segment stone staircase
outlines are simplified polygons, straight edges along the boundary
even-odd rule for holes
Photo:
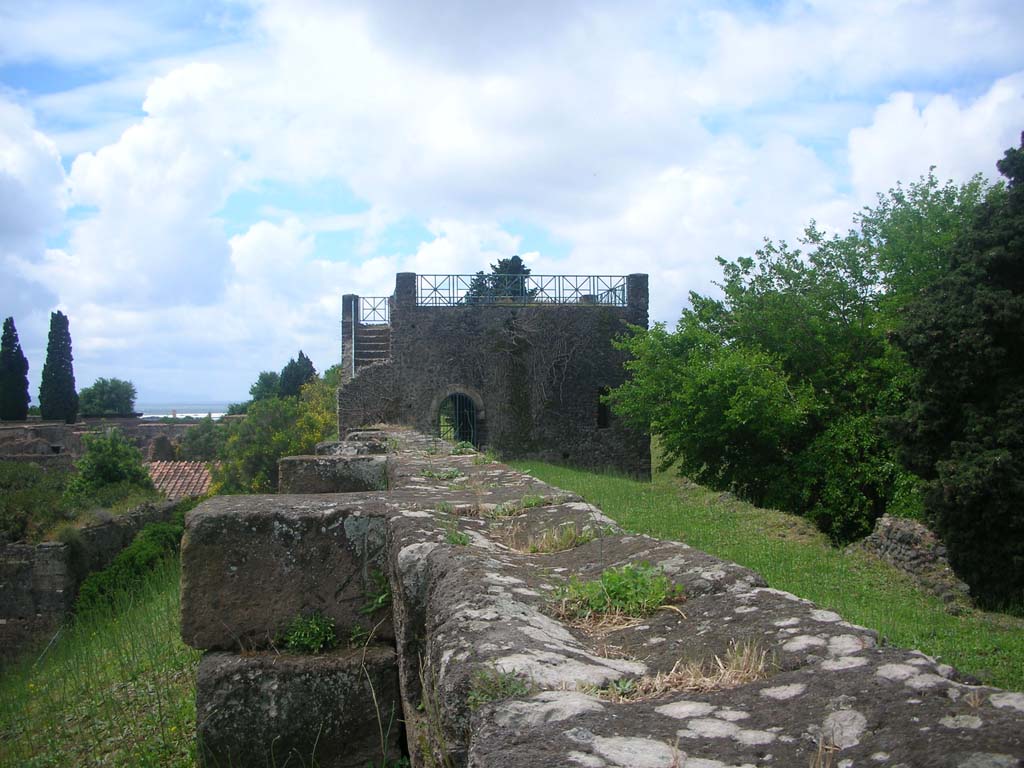
[[[371,365],[389,360],[391,352],[391,329],[389,325],[366,325],[360,324],[356,326],[355,339],[355,366],[356,372]]]

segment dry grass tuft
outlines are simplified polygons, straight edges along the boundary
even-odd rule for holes
[[[829,741],[822,737],[819,739],[816,753],[811,758],[809,764],[809,768],[834,768],[835,764],[835,756],[841,749]]]
[[[601,695],[613,701],[638,701],[653,698],[667,693],[688,692],[703,693],[733,688],[766,678],[771,667],[767,652],[754,642],[745,642],[732,645],[723,658],[716,656],[711,663],[694,662],[679,660],[669,672],[644,677],[631,681],[632,685],[613,685],[601,691]]]

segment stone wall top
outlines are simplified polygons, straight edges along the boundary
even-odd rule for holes
[[[340,536],[355,519],[367,527],[365,555],[386,574],[393,600],[391,619],[409,749],[415,765],[524,766],[848,766],[1014,766],[1024,761],[1024,695],[970,683],[950,667],[917,651],[884,646],[875,633],[794,595],[769,588],[757,573],[681,544],[625,533],[593,507],[535,479],[474,454],[453,456],[445,443],[404,430],[383,431],[393,468],[389,490],[373,494],[243,497],[208,502],[189,517],[185,553],[183,623],[191,621],[200,599],[222,610],[270,591],[283,616],[304,606],[310,592],[328,602],[362,572],[349,566],[358,536]],[[595,580],[606,568],[648,562],[683,588],[685,599],[641,619],[583,623],[560,618],[555,596],[568,579]],[[215,556],[213,541],[224,542],[218,574],[197,591],[195,577]],[[286,585],[258,575],[274,568]],[[209,539],[210,549],[195,549],[197,541]]]

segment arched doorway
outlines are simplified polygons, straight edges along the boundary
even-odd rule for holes
[[[445,397],[438,410],[437,424],[439,437],[454,442],[468,442],[478,447],[477,413],[475,404],[470,396],[460,392],[456,392]]]

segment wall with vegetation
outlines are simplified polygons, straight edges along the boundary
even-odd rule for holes
[[[164,522],[170,519],[174,504],[167,502],[153,505],[145,505],[136,510],[78,530],[78,535],[67,542],[50,541],[33,546],[28,544],[8,544],[0,547],[0,663],[7,662],[56,631],[73,607],[80,585],[89,573],[106,568],[144,526],[154,522]]]

